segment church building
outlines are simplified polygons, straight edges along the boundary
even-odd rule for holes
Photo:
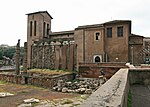
[[[51,22],[53,18],[52,17],[47,11],[38,11],[40,12],[36,12],[27,14],[28,18],[27,25],[27,67],[30,68],[40,68],[59,69],[78,70],[80,63],[94,63],[125,62],[129,62],[137,65],[143,63],[143,56],[141,53],[143,46],[143,36],[136,35],[132,34],[131,29],[132,31],[132,25],[130,20],[115,20],[98,24],[79,26],[76,28],[70,31],[66,31],[56,32],[51,31]]]

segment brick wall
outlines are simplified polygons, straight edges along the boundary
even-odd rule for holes
[[[101,72],[103,72],[106,78],[110,78],[112,76],[121,68],[126,68],[125,63],[80,63],[79,66],[79,73],[81,77],[92,78],[98,78],[101,74],[102,76]]]

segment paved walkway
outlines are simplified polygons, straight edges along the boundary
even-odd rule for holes
[[[133,85],[131,86],[132,100],[132,107],[150,107],[150,89],[149,88],[144,86],[145,85]]]

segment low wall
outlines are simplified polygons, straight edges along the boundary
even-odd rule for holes
[[[126,66],[125,64],[127,63],[123,62],[122,63],[120,62],[102,62],[100,63],[79,63],[79,66],[99,66],[112,67],[118,67],[122,68]]]
[[[137,68],[139,69],[135,68],[137,69],[130,69],[129,76],[131,86],[133,84],[141,84],[150,85],[150,68]]]
[[[52,88],[55,84],[56,86],[57,81],[60,80],[70,80],[74,78],[74,74],[70,73],[71,74],[64,74],[53,76],[32,76],[18,75],[10,73],[0,73],[0,80],[2,81],[11,82],[9,83],[23,84],[27,84],[31,85],[40,86],[46,88]]]
[[[83,104],[79,105],[79,107],[127,107],[127,101],[129,88],[128,73],[128,69],[121,69],[114,74],[116,75],[114,75],[104,84],[89,97]]]
[[[102,71],[107,79],[108,79],[112,77],[120,68],[126,68],[128,67],[124,64],[126,63],[120,63],[114,62],[116,63],[110,62],[106,62],[108,63],[79,63],[79,71],[80,77],[89,78],[98,78],[101,74]]]

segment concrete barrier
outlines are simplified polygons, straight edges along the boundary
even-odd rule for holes
[[[78,106],[80,107],[127,107],[127,102],[129,87],[128,73],[128,69],[121,69],[115,73],[108,81],[97,90],[84,102],[82,102],[84,103]]]

